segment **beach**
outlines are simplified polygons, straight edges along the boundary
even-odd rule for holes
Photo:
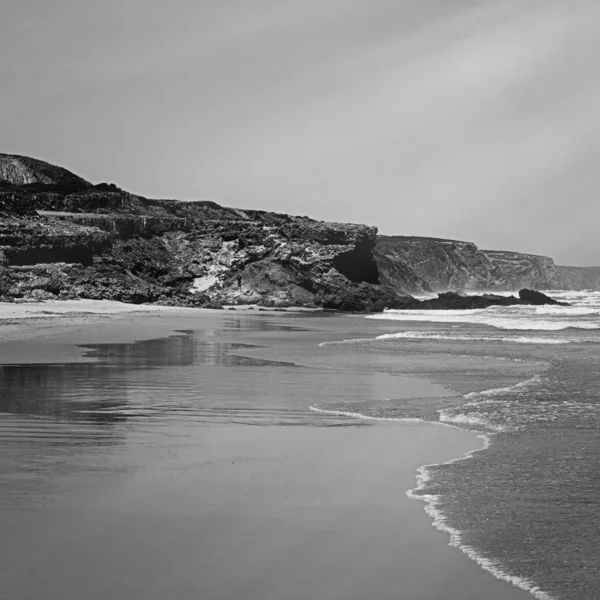
[[[329,341],[377,334],[384,326],[358,316],[182,309],[52,303],[56,307],[23,305],[31,312],[26,317],[7,304],[0,326],[3,393],[0,416],[1,447],[0,546],[4,564],[0,577],[0,598],[92,599],[109,598],[305,599],[516,600],[532,596],[492,576],[448,542],[448,536],[434,528],[422,502],[409,499],[405,493],[416,486],[419,466],[450,461],[484,445],[476,433],[428,423],[376,421],[316,412],[310,408],[354,396],[363,400],[420,396],[443,397],[449,392],[428,379],[339,366],[325,344]],[[309,355],[323,368],[310,365]]]

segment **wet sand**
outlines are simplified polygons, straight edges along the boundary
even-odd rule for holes
[[[344,419],[328,426],[235,425],[219,423],[200,426],[184,421],[163,421],[151,428],[140,419],[129,431],[124,424],[119,445],[91,451],[76,445],[52,447],[51,456],[44,454],[43,440],[59,423],[35,421],[36,435],[0,445],[4,465],[28,452],[27,459],[41,461],[52,492],[28,502],[37,490],[13,472],[20,499],[0,503],[0,598],[91,599],[277,599],[524,600],[532,597],[486,573],[459,551],[448,546],[448,537],[434,529],[420,502],[409,500],[404,493],[414,486],[417,466],[459,456],[482,443],[473,433],[427,424],[384,423],[368,425]],[[123,342],[166,335],[175,329],[199,329],[216,333],[230,314],[197,310],[152,314],[45,318],[43,323],[0,324],[0,335],[11,335],[10,341],[0,345],[0,362],[67,362],[81,359],[85,350],[72,348],[73,343]],[[355,316],[327,321],[307,320],[315,332],[295,333],[291,317],[275,313],[269,317],[291,327],[285,334],[285,345],[315,343],[364,326]],[[7,431],[32,426],[26,415],[0,414]],[[432,393],[430,383],[407,377],[403,393]],[[274,396],[286,397],[285,373],[263,389]],[[378,375],[372,389],[387,393],[386,387],[402,379]],[[252,338],[265,344],[276,337],[270,330],[257,330]],[[347,373],[333,370],[327,375],[343,389]],[[243,397],[248,391],[232,378],[233,394]],[[209,366],[201,376],[219,378],[223,373]],[[249,312],[247,328],[259,318]],[[41,326],[44,338],[35,340]]]

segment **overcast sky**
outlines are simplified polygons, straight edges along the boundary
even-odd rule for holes
[[[475,241],[481,248],[508,249],[550,255],[561,264],[600,265],[598,226],[600,219],[600,2],[594,0],[92,0],[3,0],[0,21],[0,151],[29,155],[60,164],[93,181],[112,181],[131,191],[153,197],[214,200],[229,205],[309,215],[314,218],[374,224],[385,234],[425,235]]]

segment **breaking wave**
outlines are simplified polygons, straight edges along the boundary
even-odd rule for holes
[[[482,568],[498,579],[503,580],[531,594],[538,600],[554,600],[552,596],[537,586],[532,581],[511,574],[504,569],[501,564],[482,555],[475,548],[463,542],[463,536],[461,531],[450,526],[441,508],[441,499],[439,495],[424,493],[428,483],[432,478],[432,470],[439,466],[451,464],[470,459],[473,455],[490,447],[491,439],[488,435],[479,435],[483,442],[482,447],[470,451],[460,457],[441,463],[425,465],[417,469],[417,486],[405,493],[409,499],[424,501],[426,514],[432,518],[434,527],[450,536],[449,544],[459,549]]]
[[[482,442],[482,447],[474,449],[461,456],[442,463],[437,463],[425,465],[417,469],[417,486],[405,493],[409,499],[423,501],[425,505],[425,512],[433,521],[433,526],[450,536],[449,544],[459,549],[482,568],[498,579],[505,581],[531,594],[538,600],[555,600],[548,593],[538,587],[531,581],[511,574],[504,569],[501,564],[484,556],[471,546],[463,542],[462,532],[450,526],[442,509],[440,496],[423,492],[433,477],[432,472],[436,467],[470,459],[473,455],[486,449],[490,446],[492,437],[490,433],[479,433],[478,437]],[[418,418],[407,418],[372,416],[356,412],[321,408],[317,406],[309,406],[310,410],[317,413],[346,417],[369,421],[418,423],[426,421]],[[475,415],[463,416],[459,415],[454,417],[443,415],[441,410],[439,425],[462,429],[467,425],[475,424],[500,431],[500,429],[492,426],[483,419],[479,422]]]
[[[380,335],[374,339],[379,340],[407,339],[422,340],[437,340],[466,341],[477,342],[481,341],[502,342],[510,342],[524,344],[567,344],[575,342],[592,341],[600,341],[600,339],[593,338],[579,339],[552,338],[548,337],[520,336],[519,337],[466,335],[426,331],[408,331]]]
[[[470,323],[482,325],[504,330],[531,330],[554,331],[569,329],[600,329],[600,318],[581,320],[582,313],[577,314],[547,313],[543,316],[552,316],[561,317],[556,319],[544,318],[536,318],[536,313],[525,314],[514,310],[476,309],[478,310],[434,310],[428,311],[410,310],[390,310],[382,314],[370,315],[365,318],[398,321],[413,321],[443,323]],[[591,316],[600,314],[595,311],[585,316]]]

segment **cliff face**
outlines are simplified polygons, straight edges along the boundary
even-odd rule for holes
[[[308,218],[223,207],[213,202],[180,202],[173,200],[152,200],[130,194],[110,184],[77,183],[77,177],[45,163],[36,171],[36,165],[19,157],[18,168],[4,155],[4,169],[0,176],[0,226],[0,296],[6,298],[85,298],[200,306],[218,306],[222,304],[257,304],[265,306],[299,306],[333,308],[345,310],[381,310],[385,307],[399,307],[413,299],[381,283],[373,254],[377,229],[361,225],[319,222]]]
[[[494,287],[498,277],[498,269],[491,259],[473,243],[433,238],[401,236],[379,236],[375,252],[376,261],[380,270],[382,280],[391,285],[395,285],[410,292],[428,292],[432,291],[490,289]]]
[[[486,254],[497,268],[497,281],[494,287],[504,289],[512,290],[524,287],[540,289],[560,289],[564,287],[560,274],[551,258],[542,256],[505,251],[498,251],[484,250]]]
[[[594,279],[592,270],[584,274],[573,272],[569,278],[566,271],[560,271],[551,258],[541,256],[504,251],[480,250],[474,243],[430,238],[395,236],[379,236],[375,252],[375,256],[380,272],[381,281],[412,293],[451,290],[497,290],[510,291],[522,288],[551,289],[572,289],[576,282],[584,280],[591,284]]]

